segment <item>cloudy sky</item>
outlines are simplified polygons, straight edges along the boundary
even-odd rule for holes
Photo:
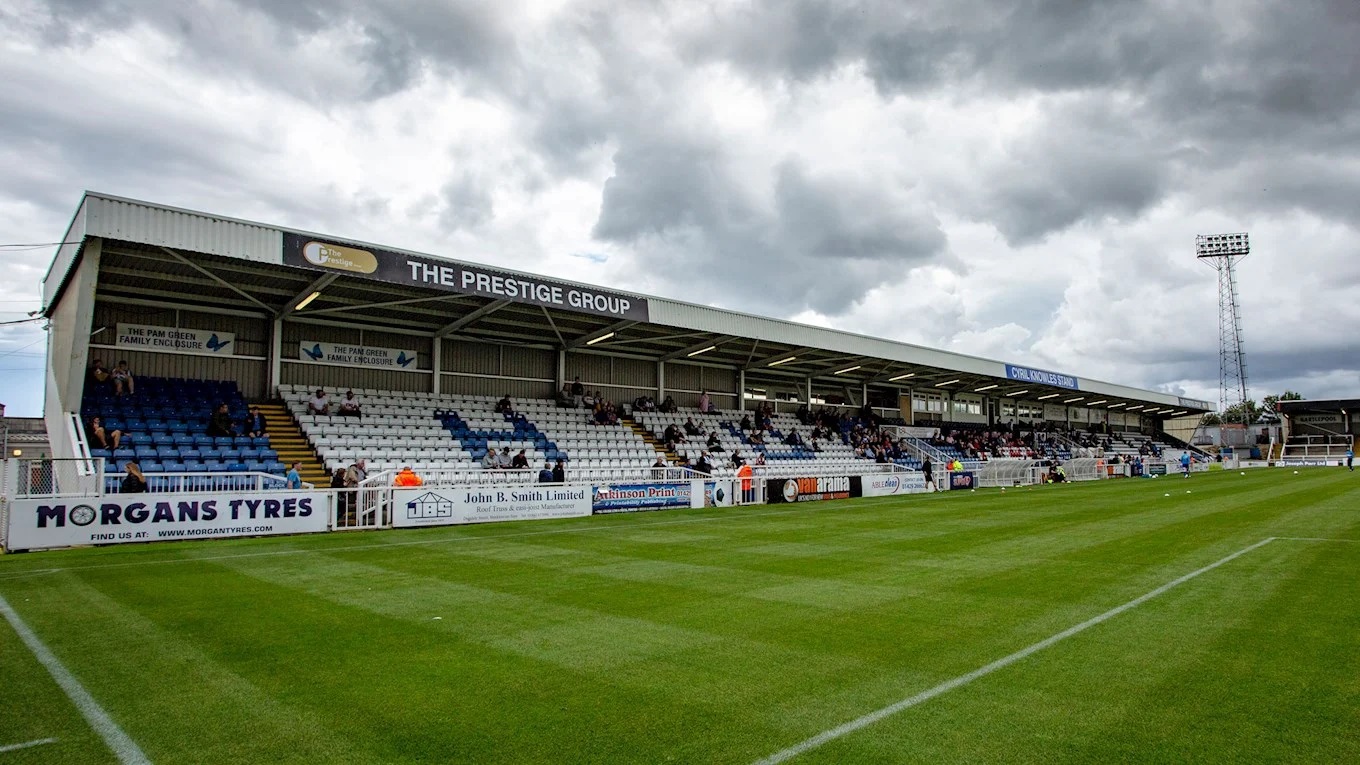
[[[58,240],[85,188],[861,332],[1095,378],[1217,399],[1216,285],[1213,270],[1194,261],[1194,234],[1250,231],[1255,252],[1239,266],[1247,358],[1254,397],[1291,388],[1313,398],[1360,393],[1360,86],[1360,4],[1352,0],[1128,0],[706,1],[500,0],[0,0],[0,244],[30,244]],[[0,397],[15,415],[39,413],[43,336],[37,325],[0,325]],[[33,308],[52,249],[5,248],[0,321],[16,321]]]

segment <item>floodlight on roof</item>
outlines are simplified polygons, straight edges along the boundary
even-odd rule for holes
[[[785,358],[771,363],[766,366],[773,367],[778,366],[789,363],[796,360],[798,356],[790,356]]]
[[[1127,404],[1123,402],[1112,404],[1107,408],[1112,409],[1119,408],[1127,406]]]
[[[946,381],[935,384],[935,387],[941,387],[958,383],[962,380],[959,379],[955,379]]]
[[[617,333],[612,331],[605,334],[585,342],[587,346],[592,346],[614,337]]]
[[[862,365],[855,365],[832,373],[836,375],[845,374],[862,368]]]
[[[1029,389],[1024,389],[1017,391],[1013,391],[1005,395],[1012,397],[1022,395],[1029,393]]]
[[[1048,394],[1041,396],[1039,396],[1037,400],[1045,400],[1055,398],[1062,394],[1055,393]]]
[[[912,372],[913,373],[906,373],[893,377],[888,381],[894,382],[914,377],[916,373]]]
[[[991,384],[974,389],[974,392],[982,392],[993,389],[999,387],[999,384]]]
[[[294,310],[302,310],[321,295],[321,291],[314,291],[298,303]]]
[[[710,346],[688,353],[686,357],[692,357],[696,356],[715,350],[717,346],[715,345],[710,345]]]
[[[1132,407],[1129,407],[1127,411],[1138,411],[1146,408],[1145,404]]]
[[[1084,401],[1085,397],[1076,397],[1064,400],[1065,401],[1062,403],[1069,404]]]
[[[1088,406],[1094,406],[1102,404],[1107,403],[1108,399],[1100,399],[1100,400],[1088,402]]]

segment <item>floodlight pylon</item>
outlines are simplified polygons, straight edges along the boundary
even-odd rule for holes
[[[1245,425],[1250,424],[1250,414],[1246,405],[1248,399],[1248,377],[1242,338],[1242,326],[1234,263],[1250,253],[1249,235],[1245,233],[1201,235],[1196,236],[1196,258],[1207,263],[1218,272],[1218,306],[1220,385],[1219,404],[1225,415],[1236,406],[1238,416],[1233,419]]]

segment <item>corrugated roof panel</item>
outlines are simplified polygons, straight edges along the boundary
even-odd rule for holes
[[[87,199],[86,235],[104,237],[274,264],[282,263],[282,235],[277,229],[114,198],[90,195]]]

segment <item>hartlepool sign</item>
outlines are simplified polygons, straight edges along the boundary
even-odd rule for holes
[[[269,492],[233,494],[181,494],[113,495],[100,498],[81,497],[16,500],[10,503],[9,546],[12,551],[82,545],[223,538],[327,531],[329,519],[328,492]]]
[[[1047,385],[1074,390],[1079,390],[1078,382],[1076,378],[1068,375],[1042,370],[1006,364],[1006,375],[1011,380],[1021,382]]]
[[[452,489],[429,490],[419,489],[393,491],[393,527],[418,527],[508,521],[582,517],[591,515],[591,494],[588,486],[491,486],[456,490]]]
[[[354,276],[402,285],[427,288],[616,318],[645,322],[650,318],[646,298],[537,277],[464,264],[449,260],[360,247],[284,232],[283,237],[283,264],[330,272],[340,271]]]

